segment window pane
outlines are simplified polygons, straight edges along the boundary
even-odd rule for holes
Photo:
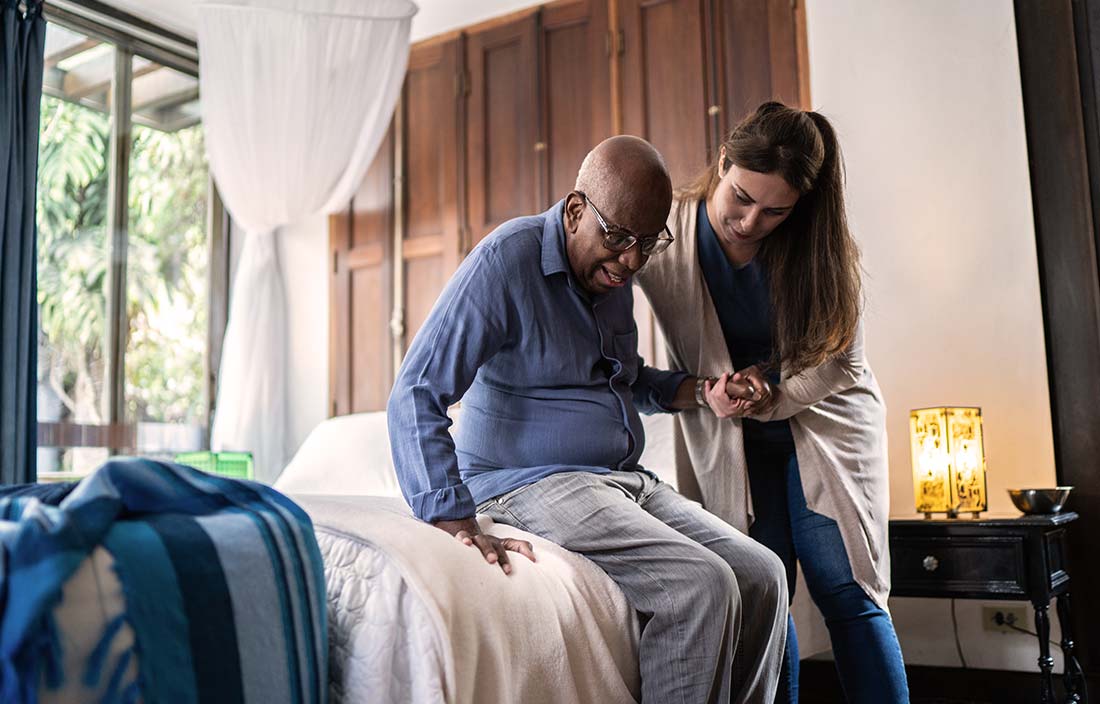
[[[113,71],[114,47],[51,23],[47,29],[38,180],[38,296],[40,323],[38,346],[38,421],[101,424],[105,419],[104,354],[107,328],[104,287],[109,259],[106,231],[109,134],[107,96]],[[96,448],[55,449],[42,447],[37,456],[40,475],[55,471],[87,472],[103,461],[107,451]]]
[[[205,380],[210,256],[207,231],[208,174],[199,115],[197,79],[138,56],[133,62],[131,156],[129,182],[129,224],[127,288],[128,334],[125,363],[125,395],[128,423],[137,423],[137,450],[143,454],[171,455],[176,452],[205,446],[207,407]]]

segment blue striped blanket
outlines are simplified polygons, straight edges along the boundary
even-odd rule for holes
[[[326,701],[327,647],[323,566],[309,517],[294,503],[268,486],[205,474],[189,467],[144,459],[112,459],[85,479],[55,507],[26,495],[0,499],[0,701],[13,704],[37,701],[39,687],[60,688],[69,677],[98,688],[106,702],[238,702],[306,704]],[[101,546],[110,553],[125,597],[125,612],[105,625],[97,646],[78,671],[64,671],[63,635],[54,615],[64,584],[92,551]],[[134,646],[119,653],[115,642],[125,624],[132,630]]]

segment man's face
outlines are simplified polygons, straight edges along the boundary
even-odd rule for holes
[[[668,214],[668,203],[661,198],[618,198],[608,204],[588,201],[579,193],[573,192],[566,199],[564,217],[567,255],[575,278],[585,291],[591,294],[603,294],[630,284],[630,278],[645,265],[648,260],[637,243],[625,251],[614,251],[606,246],[604,223],[612,234],[632,234],[639,237],[653,237],[661,232]]]

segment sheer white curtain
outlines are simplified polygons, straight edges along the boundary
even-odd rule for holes
[[[230,314],[223,349],[212,438],[212,448],[253,452],[258,480],[272,482],[285,464],[287,413],[286,382],[286,294],[277,255],[276,230],[310,215],[339,209],[348,203],[383,138],[399,93],[407,64],[411,19],[417,8],[409,0],[228,0],[197,4],[201,102],[210,168],[228,211],[247,234],[231,292]]]

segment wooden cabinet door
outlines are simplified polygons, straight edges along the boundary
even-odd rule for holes
[[[402,238],[403,286],[402,314],[403,322],[402,350],[406,349],[423,323],[460,258],[461,198],[462,46],[460,37],[453,37],[418,45],[412,49],[403,92],[402,109],[403,126],[402,155],[403,234]]]
[[[599,142],[612,135],[611,113],[610,54],[607,0],[561,0],[543,7],[539,37],[543,128],[539,156],[541,160],[538,209],[544,210],[573,190],[577,172],[585,155]]]
[[[720,29],[716,43],[716,55],[720,92],[717,109],[712,111],[715,118],[716,139],[721,139],[740,119],[766,100],[778,100],[794,107],[809,107],[804,84],[800,80],[800,54],[804,52],[804,28],[800,27],[802,4],[788,0],[718,0],[715,9],[716,23]]]
[[[538,11],[533,11],[513,20],[476,30],[467,35],[466,55],[469,72],[469,93],[467,105],[467,191],[469,239],[463,246],[466,252],[500,224],[514,217],[537,213],[539,202],[536,186],[539,140],[537,37]]]
[[[682,186],[706,164],[712,143],[708,138],[708,87],[713,76],[707,39],[708,4],[702,0],[619,0],[621,33],[616,43],[620,52],[623,132],[646,138],[661,152],[667,163],[674,187]],[[665,357],[663,341],[648,302],[640,291],[635,291],[635,317],[639,332],[639,352],[648,363],[659,365]]]
[[[330,217],[330,242],[332,267],[330,277],[330,414],[336,415],[385,409],[393,378],[391,338],[389,324],[392,305],[392,258],[394,215],[394,132],[391,126],[348,209]]]
[[[707,3],[703,0],[621,0],[619,4],[621,39],[622,116],[624,133],[637,135],[650,141],[665,157],[675,187],[682,185],[708,162],[708,87],[713,77],[708,49]]]

